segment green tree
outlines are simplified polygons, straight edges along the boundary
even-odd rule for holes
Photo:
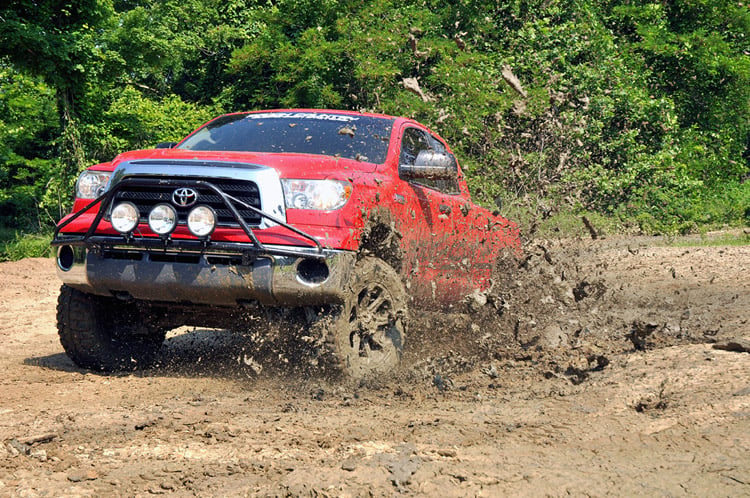
[[[55,163],[54,159],[55,153],[54,141],[58,128],[57,111],[53,90],[36,78],[32,78],[17,71],[8,65],[0,63],[0,227],[25,230],[34,230],[51,221],[57,215],[44,212],[45,206],[41,205],[47,186],[54,175]]]
[[[102,54],[97,39],[112,17],[114,11],[110,0],[79,0],[75,2],[55,0],[10,0],[0,11],[0,56],[9,61],[15,68],[28,74],[39,77],[55,91],[61,132],[56,141],[60,166],[54,181],[48,187],[48,199],[62,198],[61,190],[68,190],[76,173],[86,165],[86,154],[81,142],[78,117],[78,107],[85,99],[86,89],[95,73],[96,60]],[[62,205],[58,204],[58,211],[62,212]]]
[[[30,74],[40,76],[56,93],[62,115],[64,129],[76,118],[76,104],[83,99],[90,69],[99,53],[96,39],[113,15],[112,2],[107,0],[81,0],[74,2],[55,0],[38,1],[22,0],[11,0],[7,6],[0,10],[0,56],[4,56],[17,68]],[[70,157],[75,157],[80,152],[73,150]],[[75,149],[77,145],[70,144]]]
[[[723,181],[729,178],[738,179],[748,172],[747,148],[750,141],[750,41],[750,12],[744,4],[726,0],[678,0],[668,3],[646,3],[639,5],[617,5],[612,9],[614,26],[631,44],[631,51],[641,55],[650,71],[649,87],[653,93],[671,98],[675,104],[675,114],[680,131],[680,159],[688,163],[692,177],[709,182]]]

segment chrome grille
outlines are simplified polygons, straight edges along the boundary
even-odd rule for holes
[[[184,224],[191,209],[198,205],[207,205],[215,210],[217,217],[217,225],[225,227],[240,227],[238,223],[219,195],[205,186],[190,187],[199,194],[196,203],[188,207],[184,207],[173,202],[172,195],[175,190],[181,187],[178,179],[170,178],[171,185],[162,185],[156,178],[151,185],[131,185],[125,186],[114,195],[113,205],[123,201],[129,201],[137,207],[141,216],[140,220],[143,224],[148,222],[148,215],[153,207],[160,203],[166,203],[171,205],[178,211],[178,224]],[[226,179],[184,178],[189,181],[202,180],[209,182],[227,194],[257,209],[261,209],[260,194],[257,185],[254,181]],[[250,226],[258,226],[261,222],[261,217],[254,212],[235,202],[235,207],[245,222]]]

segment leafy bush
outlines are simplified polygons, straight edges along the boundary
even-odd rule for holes
[[[31,257],[48,257],[52,255],[52,251],[50,247],[52,236],[47,234],[16,234],[13,238],[4,242],[0,242],[0,261],[14,261]]]
[[[28,230],[38,229],[52,222],[55,214],[49,213],[41,202],[59,166],[54,156],[54,142],[57,129],[56,109],[52,90],[39,80],[20,73],[0,63],[0,227]]]
[[[160,142],[180,140],[201,124],[214,117],[216,110],[207,106],[199,106],[184,101],[174,94],[160,100],[148,98],[132,87],[128,86],[120,91],[102,111],[95,121],[84,126],[82,132],[82,139],[86,144],[89,158],[94,161],[108,161],[118,154],[128,150],[153,147]]]

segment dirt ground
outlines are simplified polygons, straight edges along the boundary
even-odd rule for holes
[[[495,293],[473,295],[466,309],[448,313],[414,313],[403,367],[393,378],[356,386],[287,371],[283,358],[257,358],[246,334],[185,328],[168,334],[159,367],[129,375],[98,375],[76,368],[62,351],[55,328],[55,308],[59,285],[51,260],[35,259],[0,264],[0,496],[143,496],[163,494],[182,496],[459,496],[558,495],[750,496],[750,247],[666,247],[661,239],[609,238],[594,240],[536,241],[527,245],[525,261],[509,263]]]

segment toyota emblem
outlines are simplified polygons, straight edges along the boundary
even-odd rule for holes
[[[198,197],[198,193],[194,189],[190,188],[179,188],[174,191],[172,195],[172,200],[175,205],[183,207],[187,207],[191,206],[196,203]]]

